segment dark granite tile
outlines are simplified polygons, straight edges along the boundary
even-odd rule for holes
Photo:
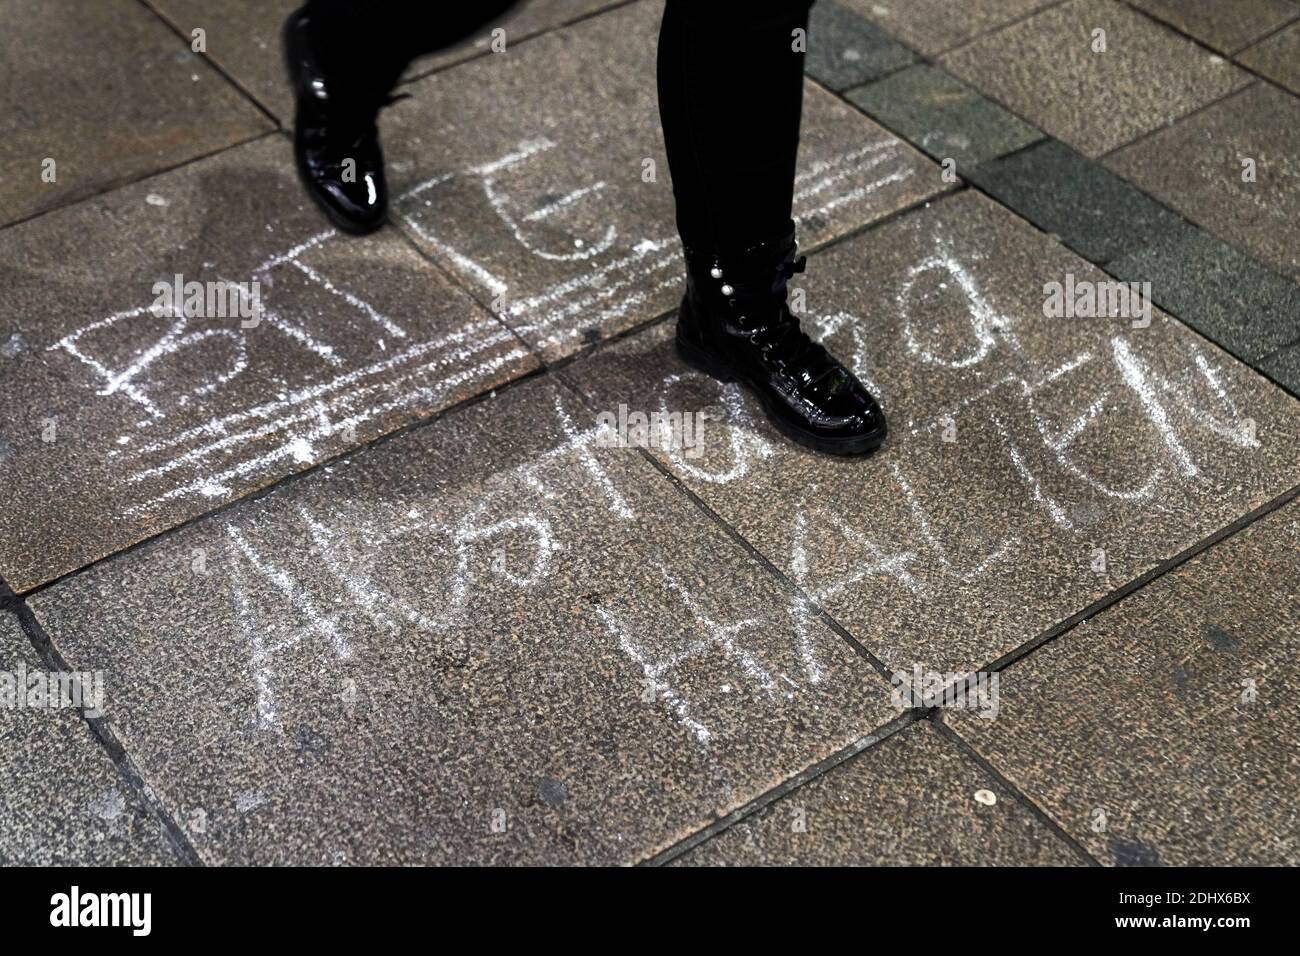
[[[1043,230],[1049,232],[1089,260],[1103,264],[1130,251],[1140,249],[1182,226],[1180,217],[1110,171],[1053,139],[967,171],[967,178]]]
[[[1258,368],[1295,394],[1300,397],[1300,342],[1295,342],[1277,351],[1258,362]]]
[[[958,174],[964,174],[967,168],[1021,148],[1043,138],[1043,134],[940,69],[927,65],[918,65],[847,93],[846,97],[891,131],[904,137],[938,160],[949,158],[956,160]]]
[[[0,866],[154,866],[180,863],[161,824],[120,774],[74,704],[74,697],[37,656],[14,616],[0,611]],[[84,700],[93,707],[97,687],[108,700],[116,691],[115,674],[86,675]],[[67,706],[50,706],[49,693]]]
[[[790,592],[635,449],[602,446],[594,413],[550,377],[521,385],[327,467],[321,472],[56,584],[29,601],[65,659],[116,674],[121,686],[106,719],[178,821],[202,814],[206,829],[191,838],[204,860],[215,863],[627,863],[651,856],[894,718],[889,685],[828,626],[804,621]]]
[[[813,5],[809,26],[807,54],[805,67],[807,74],[833,90],[843,90],[869,81],[914,62],[915,56],[910,50],[890,39],[871,23],[841,5],[830,0],[824,0]]]
[[[1300,16],[1300,7],[1290,0],[1158,0],[1128,0],[1131,4],[1224,53],[1234,53]]]
[[[1218,237],[1237,244],[1282,273],[1300,278],[1300,161],[1300,100],[1262,81],[1245,90],[1106,159],[1107,165]]]
[[[682,269],[668,167],[663,153],[654,82],[654,43],[659,3],[633,4],[530,42],[512,55],[487,57],[411,85],[413,96],[386,113],[388,154],[393,163],[397,218],[427,253],[464,278],[525,339],[553,360],[673,309],[681,297]],[[809,80],[807,87],[795,205],[806,243],[819,243],[947,189],[939,167]]]
[[[872,458],[846,460],[807,452],[785,440],[767,424],[757,403],[740,390],[689,371],[673,353],[669,322],[560,370],[602,409],[726,409],[727,425],[708,430],[692,458],[670,448],[655,452],[682,481],[891,669],[955,672],[994,661],[1300,481],[1300,406],[1289,396],[1158,310],[1144,328],[1125,318],[1048,318],[1046,284],[1104,282],[1107,277],[982,195],[967,191],[906,215],[814,256],[794,293],[811,329],[880,395],[892,426],[889,440]]]
[[[130,179],[173,166],[252,137],[273,127],[259,111],[141,4],[132,0],[11,0],[0,6],[0,53],[6,66],[0,95],[0,225],[64,204]]]
[[[200,27],[207,32],[208,54],[286,126],[293,123],[293,99],[287,84],[280,49],[280,30],[289,13],[301,5],[302,0],[225,0],[216,6],[207,0],[154,0],[154,6],[186,35]],[[615,0],[527,0],[506,20],[488,27],[483,34],[447,51],[417,61],[408,73],[419,75],[465,60],[482,52],[490,41],[492,28],[504,28],[507,53],[518,41],[607,7]]]
[[[1251,79],[1244,71],[1112,0],[1072,0],[970,44],[942,58],[943,66],[1049,134],[1093,158],[1111,151],[1247,84]],[[1104,31],[1106,52],[1094,52],[1098,30]]]
[[[537,360],[499,321],[476,306],[391,228],[364,240],[344,239],[328,228],[295,179],[288,140],[278,135],[0,232],[0,450],[0,480],[6,507],[0,518],[0,573],[16,590],[25,590],[537,367]],[[262,311],[246,321],[228,307],[189,317],[153,313],[161,284],[174,285],[177,274],[187,283],[241,282],[250,300],[258,293]]]
[[[923,721],[893,735],[716,836],[674,862],[681,866],[1023,866],[1078,865],[1086,862],[1003,787]]]
[[[1295,24],[1266,39],[1244,51],[1238,57],[1239,61],[1294,92],[1300,94],[1300,24]]]
[[[876,23],[911,47],[928,56],[934,56],[1051,4],[1058,0],[962,0],[958,11],[949,0],[839,0],[847,7]]]
[[[1300,764],[1296,759],[1300,706],[1295,690],[1300,677],[1300,508],[1292,504],[1246,528],[1010,667],[1001,676],[999,717],[990,721],[954,716],[955,727],[1006,777],[1101,861],[1118,865],[1147,864],[1189,866],[1300,864],[1300,844],[1296,825]]]
[[[1110,263],[1107,271],[1127,281],[1151,281],[1154,302],[1240,358],[1253,364],[1280,346],[1300,338],[1300,284],[1279,275],[1243,253],[1194,226],[1185,224],[1159,241]]]

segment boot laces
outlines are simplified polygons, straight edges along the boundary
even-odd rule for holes
[[[802,327],[799,319],[788,307],[788,284],[794,275],[805,272],[807,256],[788,257],[778,264],[771,288],[768,309],[775,305],[775,316],[768,321],[752,325],[744,321],[743,326],[751,339],[764,351],[779,356],[784,364],[807,376],[809,381],[816,382],[838,367],[821,344],[812,339]]]

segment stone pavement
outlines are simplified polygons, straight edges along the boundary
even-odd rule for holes
[[[0,102],[0,862],[166,864],[526,863],[1136,865],[1300,862],[1296,698],[1300,641],[1300,194],[1295,3],[1089,0],[820,0],[812,23],[796,210],[810,262],[793,295],[805,323],[881,395],[892,424],[887,445],[865,461],[811,455],[780,438],[748,395],[687,370],[670,347],[680,262],[652,83],[658,1],[536,0],[504,25],[504,53],[475,41],[415,66],[383,126],[395,198],[393,224],[364,241],[339,236],[304,199],[291,170],[276,32],[291,3],[115,0],[101,4],[14,0],[0,14],[9,79]],[[174,279],[255,289],[260,308],[195,319],[156,305]],[[674,442],[636,434],[637,416],[671,416]],[[1119,283],[1151,284],[1141,299],[1118,298]]]

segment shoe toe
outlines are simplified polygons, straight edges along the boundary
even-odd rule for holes
[[[344,178],[338,161],[322,162],[309,154],[299,153],[299,167],[309,191],[334,224],[348,232],[363,233],[374,231],[386,220],[388,199],[382,164],[359,164],[355,177]]]
[[[836,367],[819,386],[818,393],[809,404],[814,411],[810,418],[812,429],[828,438],[859,438],[869,436],[885,428],[884,414],[877,401],[851,373],[841,367]]]
[[[357,182],[346,182],[339,179],[323,179],[319,181],[319,187],[326,201],[347,218],[360,224],[370,224],[382,221],[385,215],[386,203],[381,178],[372,172],[358,175]]]

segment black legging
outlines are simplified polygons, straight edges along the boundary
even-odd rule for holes
[[[795,29],[806,31],[811,0],[668,0],[659,40],[658,83],[660,114],[674,191],[679,231],[686,246],[726,253],[772,239],[789,232],[803,94],[803,43],[796,43]]]
[[[794,31],[806,30],[811,0],[667,0],[658,49],[658,88],[660,112],[682,239],[689,248],[726,252],[775,238],[792,228],[791,211],[802,102],[803,47]],[[506,12],[516,0],[480,0],[459,4],[417,0],[308,0],[308,10],[320,26],[326,64],[337,57],[338,74],[356,83],[357,95],[377,103],[388,93],[412,59],[460,42]]]

